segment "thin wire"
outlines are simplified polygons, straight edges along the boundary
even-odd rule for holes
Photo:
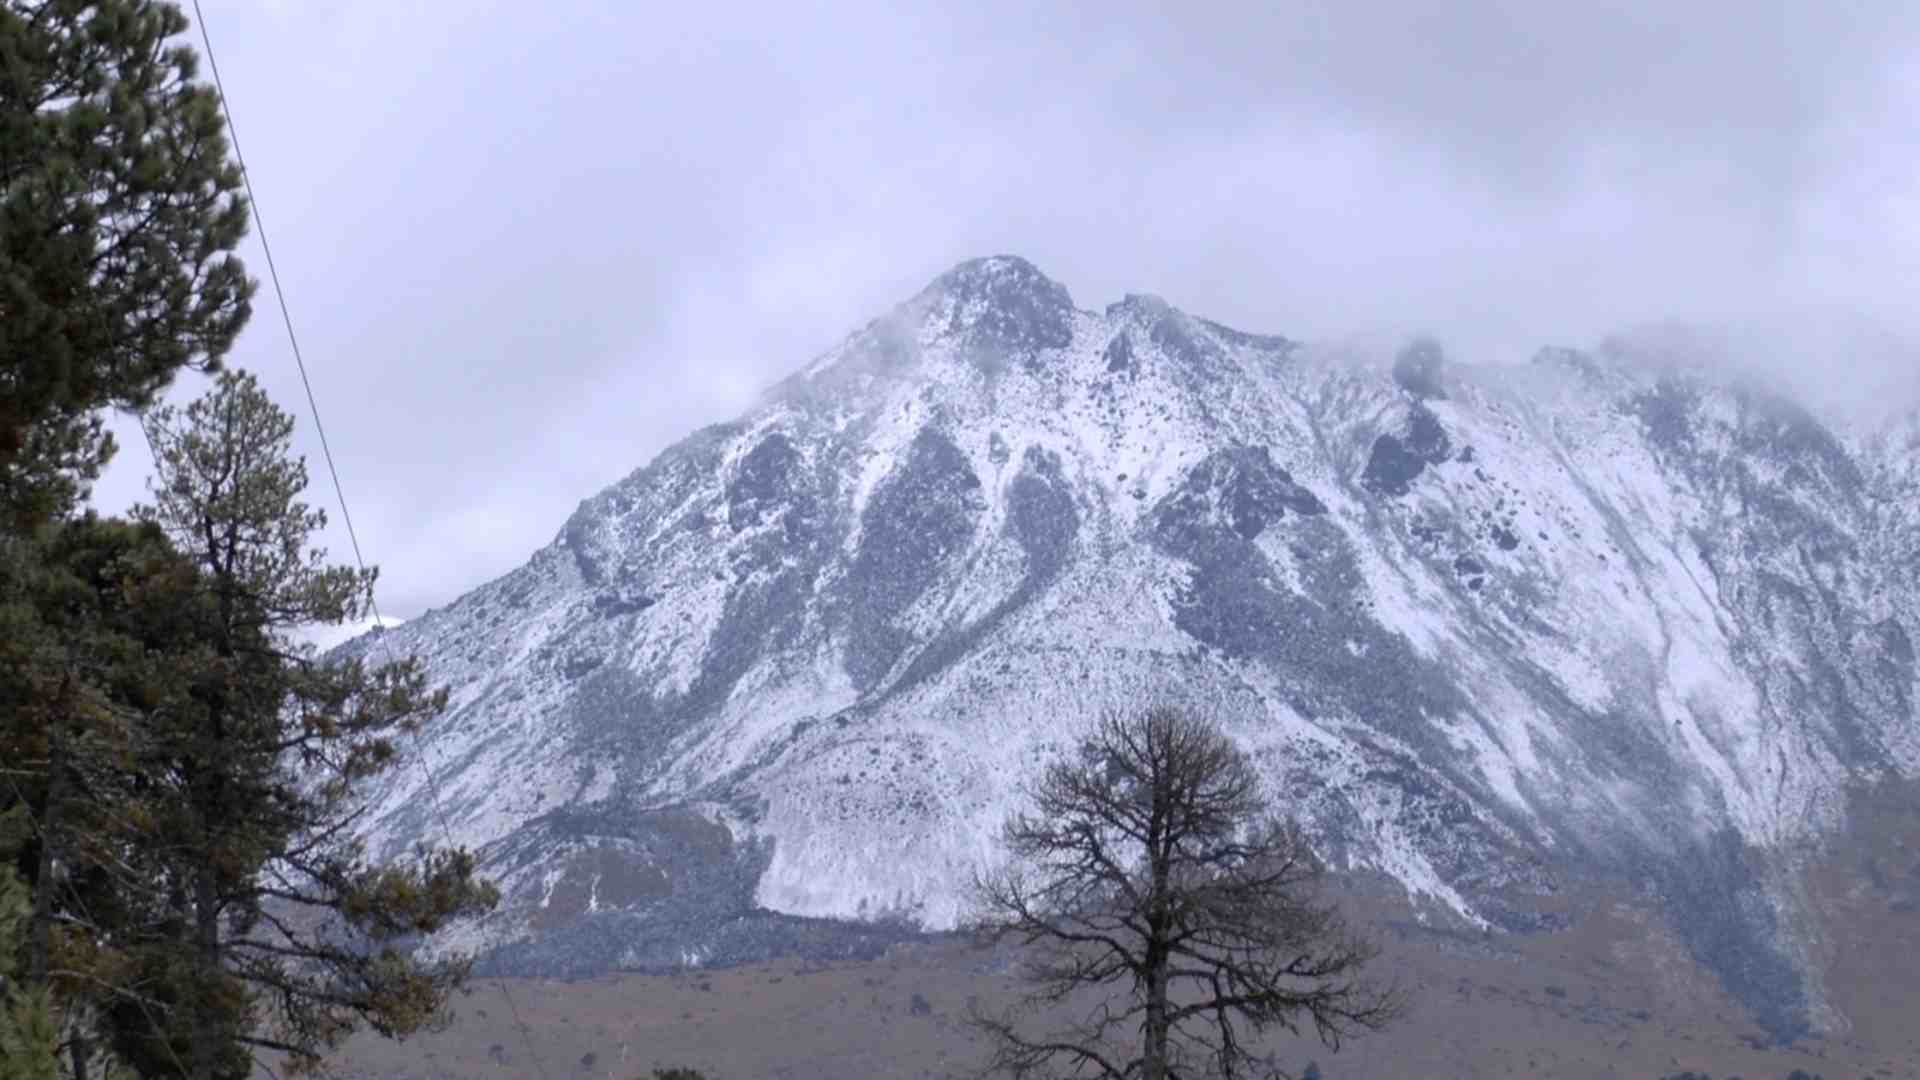
[[[193,0],[195,17],[246,194],[297,368],[359,570],[365,575],[366,566],[311,383],[272,252],[257,196],[254,192],[200,0]],[[534,1047],[529,1030],[504,979],[495,980],[530,1057],[543,1080],[552,1080],[543,1061]],[[415,758],[427,779],[431,802],[450,848],[455,844],[441,800],[438,779],[426,763],[424,752]],[[368,588],[369,605],[377,629],[384,626],[373,587]]]
[[[276,297],[277,303],[296,363],[323,453],[358,567],[364,575],[366,566],[316,400],[273,255],[259,202],[254,192],[208,31],[200,0],[193,0],[196,20],[231,142]],[[377,603],[370,590],[370,602],[376,625],[382,625]]]

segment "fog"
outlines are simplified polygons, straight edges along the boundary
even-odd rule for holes
[[[363,548],[383,568],[382,609],[409,618],[513,567],[552,536],[575,504],[698,426],[730,416],[768,385],[962,258],[1005,251],[1027,256],[1089,308],[1141,291],[1234,327],[1322,341],[1433,333],[1463,362],[1513,363],[1545,344],[1582,346],[1651,326],[1701,327],[1734,362],[1762,366],[1838,408],[1874,407],[1915,390],[1913,286],[1920,278],[1920,7],[1900,2],[1616,4],[1340,2],[1224,5],[1177,17],[1168,5],[950,4],[918,14],[882,4],[736,6],[327,0],[208,0],[205,12]],[[325,477],[271,291],[263,287],[254,322],[232,357],[298,412],[317,481]],[[97,493],[109,511],[136,498],[149,464],[136,434]],[[246,256],[264,278],[256,237]]]

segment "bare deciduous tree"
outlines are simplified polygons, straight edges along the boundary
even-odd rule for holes
[[[1009,862],[976,880],[977,930],[986,940],[1021,945],[1029,993],[1008,1013],[973,1012],[971,1020],[994,1044],[982,1075],[1103,1077],[1109,1080],[1176,1080],[1287,1076],[1258,1045],[1274,1029],[1297,1035],[1306,1027],[1331,1049],[1355,1033],[1378,1029],[1402,1014],[1403,996],[1360,975],[1378,950],[1349,928],[1335,907],[1317,899],[1323,868],[1297,825],[1272,815],[1250,760],[1214,724],[1175,709],[1160,707],[1105,717],[1075,758],[1050,764],[1033,792],[1033,807],[1010,818],[1003,831]],[[1035,1031],[1051,1015],[1058,1027]]]

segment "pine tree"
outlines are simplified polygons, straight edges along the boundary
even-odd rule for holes
[[[164,791],[136,770],[142,711],[164,698],[161,657],[195,642],[151,634],[195,594],[192,564],[176,558],[159,530],[75,516],[86,488],[115,450],[100,415],[106,407],[144,407],[183,369],[215,368],[248,318],[253,285],[232,253],[245,233],[247,210],[213,90],[196,80],[196,57],[174,38],[188,26],[177,4],[155,0],[0,0],[0,817],[21,827],[0,848],[0,878],[28,891],[17,943],[7,940],[12,1005],[59,1029],[70,1075],[100,1078],[93,1031],[112,1006],[166,1009],[138,980],[138,963],[164,910],[139,834]]]
[[[144,407],[182,367],[216,366],[250,313],[251,282],[232,252],[246,232],[241,175],[229,157],[216,94],[197,80],[194,51],[170,40],[188,25],[176,4],[146,0],[0,0],[0,504],[15,525],[48,518],[71,504],[114,450],[97,413],[103,406]]]
[[[20,979],[57,1012],[75,1076],[86,1076],[94,1040],[89,1035],[102,998],[137,996],[125,973],[163,896],[154,885],[162,870],[144,849],[143,823],[151,819],[161,793],[137,768],[141,711],[161,701],[177,683],[177,661],[196,646],[173,631],[198,594],[193,564],[178,556],[157,526],[98,520],[89,515],[50,529],[33,544],[34,560],[0,560],[0,716],[9,720],[6,767],[0,770],[0,815],[16,825],[0,843],[13,871],[32,885]]]
[[[116,1010],[153,1018],[172,1014],[171,983],[152,974],[177,934],[166,857],[170,840],[159,830],[175,797],[163,775],[148,770],[154,756],[149,717],[176,708],[192,689],[186,679],[207,652],[208,593],[195,566],[176,551],[158,526],[84,517],[49,530],[35,547],[39,557],[23,574],[0,574],[0,685],[4,715],[31,722],[16,729],[0,780],[0,801],[17,827],[0,844],[15,870],[33,885],[21,968],[26,986],[50,1002],[63,1033],[64,1055],[75,1078],[104,1076],[93,1060],[110,1040]]]
[[[299,500],[308,479],[303,461],[291,455],[292,418],[269,401],[250,375],[229,372],[186,410],[154,410],[148,427],[158,454],[153,503],[137,513],[165,530],[207,584],[205,654],[191,672],[189,701],[153,715],[149,775],[167,775],[174,794],[155,836],[172,838],[183,920],[179,966],[194,973],[186,1054],[196,1078],[245,1074],[239,1053],[250,1046],[284,1052],[295,1066],[309,1066],[362,1022],[384,1035],[405,1035],[433,1023],[470,968],[465,958],[424,961],[408,946],[453,918],[491,908],[495,891],[474,877],[474,859],[465,850],[421,850],[403,865],[371,863],[349,829],[365,781],[398,763],[398,741],[445,707],[445,692],[432,692],[413,657],[371,667],[359,659],[323,661],[289,637],[297,626],[357,621],[369,610],[375,572],[330,565],[312,543],[326,516]]]
[[[57,1059],[58,1036],[51,1002],[44,987],[28,987],[19,982],[31,910],[30,891],[11,867],[0,863],[0,1076],[22,1080],[55,1080],[58,1074]],[[18,807],[0,818],[0,857],[17,850],[25,808]]]

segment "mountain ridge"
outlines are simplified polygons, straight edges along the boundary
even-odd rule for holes
[[[1598,877],[1631,879],[1776,1039],[1831,1026],[1806,903],[1788,883],[1795,853],[1837,829],[1847,785],[1920,767],[1913,708],[1920,454],[1902,429],[1841,434],[1782,396],[1619,341],[1592,352],[1552,348],[1514,369],[1453,365],[1431,341],[1359,365],[1286,337],[1236,332],[1140,294],[1090,312],[1023,258],[964,262],[773,389],[740,420],[699,430],[583,504],[529,563],[448,606],[353,647],[418,651],[454,699],[427,750],[455,839],[478,847],[508,893],[501,914],[446,937],[523,971],[755,959],[781,950],[858,948],[959,917],[961,887],[1026,776],[1098,710],[1158,697],[1219,713],[1341,866],[1390,876],[1439,918],[1514,933],[1562,926],[1555,897]],[[425,780],[408,769],[375,802],[369,844],[391,853],[428,832]]]

